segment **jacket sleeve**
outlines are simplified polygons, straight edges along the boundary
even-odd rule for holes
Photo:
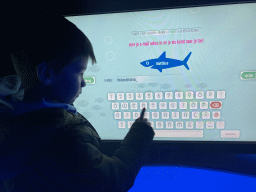
[[[147,155],[154,136],[153,128],[144,123],[135,122],[132,126],[121,144],[120,148],[115,152],[114,156],[109,157],[101,153],[95,145],[95,137],[90,133],[94,131],[88,127],[78,127],[70,131],[66,131],[60,136],[61,140],[55,140],[55,150],[52,151],[51,155],[51,159],[63,167],[66,171],[62,175],[76,186],[72,188],[94,191],[128,191],[133,185],[136,177],[142,165],[143,160]]]

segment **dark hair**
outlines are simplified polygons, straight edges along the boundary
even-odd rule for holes
[[[61,69],[70,63],[75,57],[84,56],[91,58],[93,64],[96,63],[96,59],[93,50],[92,44],[82,31],[69,21],[62,16],[54,15],[47,13],[33,17],[33,20],[24,20],[23,22],[22,29],[18,29],[16,33],[13,36],[13,50],[11,55],[15,70],[21,79],[25,89],[33,87],[40,82],[37,77],[37,67],[41,62],[46,62],[48,67],[54,69],[58,73],[60,73]]]

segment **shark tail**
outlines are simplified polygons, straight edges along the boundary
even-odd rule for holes
[[[183,61],[183,65],[187,68],[188,71],[189,69],[189,68],[187,64],[187,62],[192,52],[190,52]]]

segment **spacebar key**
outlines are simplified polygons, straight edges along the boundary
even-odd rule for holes
[[[199,137],[203,137],[203,131],[201,130],[154,130],[155,134],[155,137],[195,137],[193,138]]]

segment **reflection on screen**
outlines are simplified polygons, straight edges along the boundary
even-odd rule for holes
[[[90,121],[103,139],[122,140],[135,120],[139,117],[142,108],[146,107],[145,114],[155,131],[155,140],[230,141],[256,141],[256,131],[255,127],[256,107],[255,97],[256,89],[256,30],[256,3],[246,3],[248,4],[223,5],[204,7],[172,9],[134,12],[76,16],[66,17],[85,33],[92,43],[98,63],[89,67],[83,76],[87,84],[80,96],[74,104],[78,111]]]

